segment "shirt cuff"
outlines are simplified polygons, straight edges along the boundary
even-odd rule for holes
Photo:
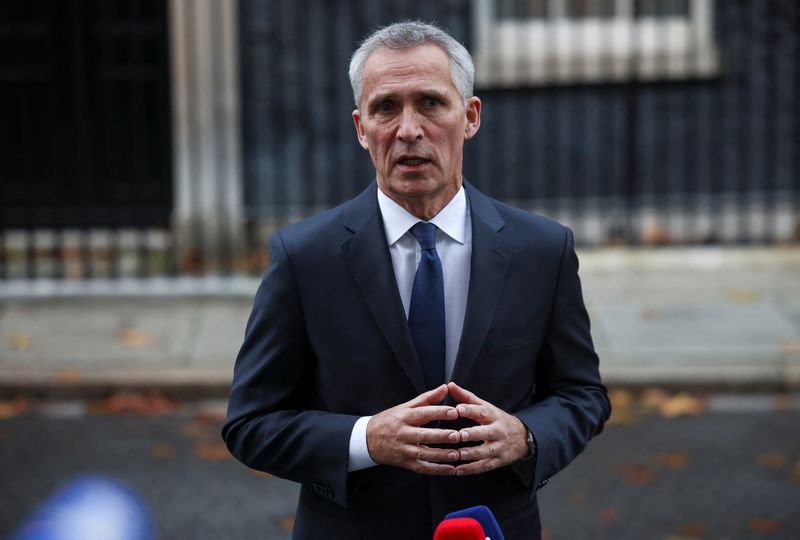
[[[349,443],[349,451],[348,472],[352,472],[368,468],[377,465],[370,456],[368,451],[366,433],[368,422],[372,416],[366,416],[358,419],[355,424],[352,430]]]

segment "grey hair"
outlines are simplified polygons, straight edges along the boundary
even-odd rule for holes
[[[412,48],[430,43],[438,46],[447,54],[450,64],[452,81],[462,98],[464,106],[473,94],[474,78],[474,67],[472,59],[465,47],[445,31],[436,25],[419,21],[404,21],[380,28],[363,40],[350,59],[349,76],[356,107],[358,107],[363,88],[363,70],[370,53],[381,47],[396,49]]]

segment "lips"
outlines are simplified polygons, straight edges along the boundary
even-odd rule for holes
[[[400,165],[412,167],[419,166],[429,162],[430,160],[420,156],[402,156],[396,161]]]

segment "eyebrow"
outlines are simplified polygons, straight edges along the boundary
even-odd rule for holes
[[[415,98],[432,97],[444,102],[449,101],[446,94],[434,89],[423,89],[415,92]],[[398,94],[394,92],[377,93],[366,101],[368,107],[386,100],[396,99]]]

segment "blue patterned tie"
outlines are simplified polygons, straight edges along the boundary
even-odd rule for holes
[[[421,257],[414,280],[409,311],[408,323],[417,354],[423,370],[427,389],[433,389],[445,382],[444,368],[445,360],[445,322],[443,272],[440,259],[436,250],[435,241],[437,228],[434,224],[419,222],[409,230],[421,246]]]

